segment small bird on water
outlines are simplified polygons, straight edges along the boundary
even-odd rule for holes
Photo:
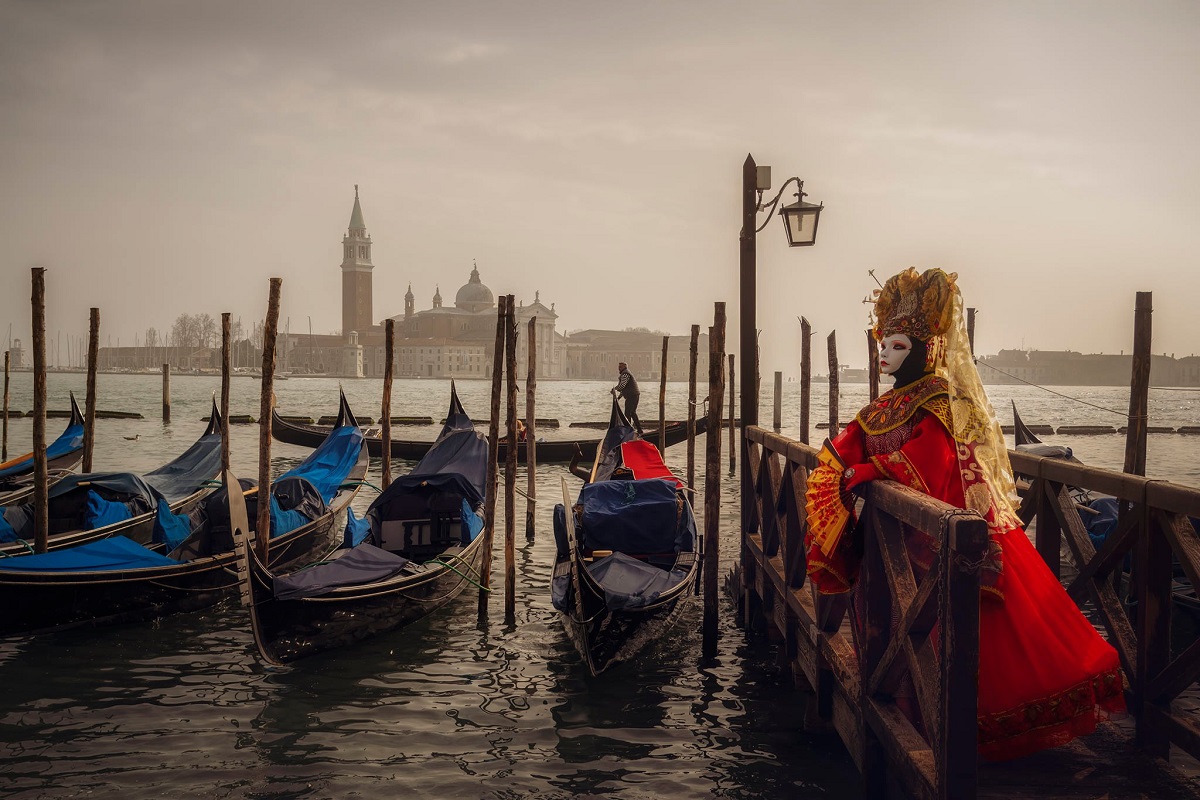
[[[136,441],[140,439],[140,434],[136,434],[132,437],[128,436],[122,437],[125,439],[131,441]]]

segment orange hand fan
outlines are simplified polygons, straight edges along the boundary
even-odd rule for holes
[[[847,466],[827,438],[818,455],[819,466],[809,473],[806,495],[806,508],[810,536],[827,557],[833,552],[850,521],[853,504],[853,496],[842,489],[842,476]]]

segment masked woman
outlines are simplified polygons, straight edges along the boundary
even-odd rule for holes
[[[990,760],[1011,759],[1065,743],[1092,730],[1108,712],[1124,711],[1123,683],[1117,653],[1087,621],[1030,543],[1014,510],[1015,487],[1001,430],[982,386],[970,352],[955,274],[933,269],[920,274],[911,268],[889,279],[875,300],[874,336],[880,343],[880,372],[894,377],[894,387],[867,406],[821,453],[821,464],[809,478],[808,577],[825,594],[851,591],[860,561],[844,521],[847,510],[853,516],[852,495],[818,490],[836,484],[845,492],[871,480],[893,480],[958,508],[977,510],[989,524],[989,548],[980,572],[984,595],[981,601],[978,704],[980,754]],[[918,577],[929,569],[940,543],[931,535],[905,527],[905,544]]]

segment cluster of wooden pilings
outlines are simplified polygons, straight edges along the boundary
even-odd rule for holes
[[[1200,542],[1191,520],[1200,516],[1200,490],[1145,478],[1152,295],[1138,292],[1124,471],[1105,470],[1012,450],[1009,454],[1022,496],[1019,516],[1035,535],[1036,548],[1056,576],[1062,576],[1060,553],[1064,544],[1078,570],[1066,590],[1078,603],[1092,602],[1100,625],[1120,655],[1135,732],[1132,743],[1116,726],[1064,748],[1007,764],[981,765],[976,755],[980,592],[978,566],[987,538],[986,522],[975,512],[957,509],[896,484],[880,480],[862,486],[863,564],[858,579],[858,624],[849,624],[847,596],[823,595],[805,581],[806,491],[808,473],[817,466],[817,448],[756,425],[745,428],[741,555],[729,584],[745,626],[765,631],[779,643],[779,657],[811,699],[806,725],[835,731],[862,772],[866,797],[904,795],[923,798],[1030,797],[1196,797],[1198,792],[1164,761],[1173,745],[1200,759],[1200,725],[1177,701],[1200,681],[1200,642],[1171,640],[1181,607],[1175,600],[1174,564],[1194,587],[1200,587]],[[1082,489],[1117,497],[1121,511],[1116,529],[1097,550],[1088,536],[1071,493]],[[913,567],[903,544],[905,528],[926,531],[941,544],[929,569]],[[896,698],[902,684],[913,687],[912,701],[900,704]],[[836,364],[834,339],[830,337],[831,367]],[[830,429],[837,431],[837,417],[831,412]],[[802,318],[805,343],[811,332]],[[809,429],[802,415],[801,436]]]

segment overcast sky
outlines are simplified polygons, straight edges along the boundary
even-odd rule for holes
[[[798,314],[809,318],[820,340],[836,328],[844,362],[864,365],[870,268],[883,278],[909,265],[958,271],[967,305],[978,307],[978,352],[1020,347],[1114,353],[1131,348],[1135,291],[1154,291],[1154,351],[1183,355],[1200,351],[1196,307],[1200,292],[1200,4],[1193,2],[602,2],[225,2],[0,0],[0,251],[4,259],[0,320],[28,342],[30,266],[47,266],[48,336],[86,336],[89,306],[102,309],[102,342],[130,344],[151,325],[164,333],[178,314],[229,311],[246,325],[264,316],[270,275],[284,278],[281,325],[329,333],[340,328],[340,264],[356,183],[373,243],[375,318],[399,314],[410,281],[422,310],[439,284],[448,305],[475,261],[492,291],[556,304],[560,330],[644,326],[679,333],[711,323],[714,300],[728,302],[731,350],[737,351],[739,180],[746,153],[773,167],[776,188],[794,174],[825,207],[816,247],[788,249],[777,221],[759,235],[759,327],[763,329],[763,370],[796,373]]]

